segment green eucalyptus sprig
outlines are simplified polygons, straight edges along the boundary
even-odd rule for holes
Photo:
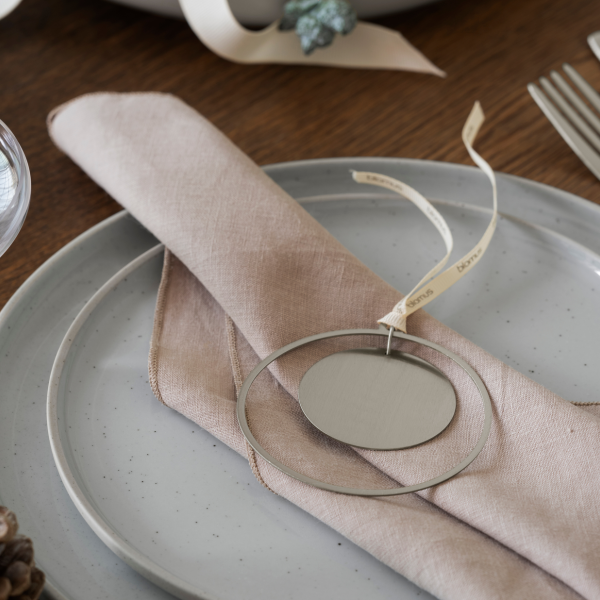
[[[295,29],[300,41],[304,54],[309,55],[318,47],[328,47],[333,41],[336,33],[343,35],[350,33],[357,24],[357,16],[351,5],[344,0],[289,0],[284,7],[284,15],[278,28],[283,31]]]

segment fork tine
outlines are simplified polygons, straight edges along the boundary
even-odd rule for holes
[[[563,69],[576,86],[592,105],[596,110],[600,112],[600,95],[595,90],[572,66],[567,63],[563,63]]]
[[[586,119],[596,130],[600,134],[600,119],[581,99],[573,90],[571,87],[559,73],[553,70],[549,75],[563,94],[571,103]]]
[[[600,152],[600,138],[568,103],[552,85],[547,78],[541,76],[540,82],[544,90],[558,107],[598,151]]]
[[[552,103],[537,85],[533,84],[528,84],[528,91],[543,112],[571,148],[596,177],[600,180],[600,156],[574,128]]]

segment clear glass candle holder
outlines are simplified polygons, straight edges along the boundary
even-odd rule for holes
[[[20,144],[7,126],[0,120],[0,256],[4,254],[18,234],[25,220],[29,207],[31,192],[31,180],[28,164]]]

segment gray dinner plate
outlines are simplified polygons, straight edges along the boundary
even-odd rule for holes
[[[108,326],[102,335],[89,335],[69,367],[70,383],[84,386],[62,395],[72,463],[104,523],[91,523],[99,534],[109,526],[123,558],[133,549],[172,578],[165,586],[183,597],[237,598],[241,597],[282,598],[423,598],[425,593],[286,501],[270,495],[255,482],[244,460],[176,413],[154,401],[146,381],[146,355],[160,260],[154,259],[104,297],[88,318],[109,318],[132,329]],[[119,215],[99,225],[62,250],[31,277],[0,313],[0,503],[16,508],[23,532],[34,538],[39,566],[47,572],[51,597],[78,600],[101,598],[169,598],[168,594],[147,581],[109,551],[83,519],[68,496],[54,465],[46,432],[45,397],[53,360],[65,333],[88,299],[116,272],[157,242],[128,216]],[[574,196],[521,179],[499,175],[500,223],[490,249],[475,271],[428,307],[432,314],[510,364],[573,402],[594,401],[599,379],[588,358],[596,352],[600,263],[600,208]],[[476,169],[440,163],[391,159],[341,159],[290,163],[269,167],[266,171],[354,253],[396,288],[406,291],[443,253],[442,241],[416,209],[399,199],[352,182],[348,169],[378,171],[400,178],[434,200],[454,231],[458,256],[473,245],[488,223],[491,194],[487,180]],[[142,475],[157,484],[177,482],[169,493],[140,506],[140,487],[128,487]],[[176,517],[178,510],[186,516],[202,513],[202,530],[197,533]],[[146,460],[143,455],[160,451],[175,459],[173,474],[159,461]],[[252,546],[247,539],[260,524],[260,544]],[[102,360],[101,377],[92,373],[95,360]],[[195,482],[194,477],[213,478],[215,485]],[[154,519],[165,517],[170,526],[158,528]],[[103,476],[114,477],[110,486],[102,487]],[[118,474],[129,462],[130,478]],[[110,412],[124,411],[117,424]],[[176,579],[183,586],[169,587]]]

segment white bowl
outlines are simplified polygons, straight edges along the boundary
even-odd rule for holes
[[[284,0],[230,0],[231,9],[240,22],[250,25],[265,25],[272,22],[281,16]],[[438,0],[352,0],[352,4],[360,18],[372,18],[430,3]],[[113,0],[113,1],[133,7],[164,15],[183,18],[183,15],[178,0]]]

